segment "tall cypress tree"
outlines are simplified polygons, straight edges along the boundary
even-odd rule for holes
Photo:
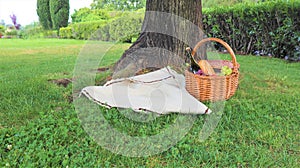
[[[50,8],[50,12],[52,20],[53,25],[53,29],[57,30],[62,27],[66,27],[68,25],[69,13],[69,8],[70,8],[69,4],[69,0],[50,0],[50,4],[49,2]]]
[[[39,20],[44,29],[48,30],[52,29],[52,21],[50,12],[50,8],[49,4],[50,0],[37,0],[37,13],[39,17]]]

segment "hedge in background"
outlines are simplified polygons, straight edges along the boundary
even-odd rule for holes
[[[235,51],[244,54],[270,55],[276,57],[294,60],[300,59],[300,1],[275,1],[271,2],[267,2],[255,4],[241,4],[225,8],[220,7],[203,10],[204,28],[209,37],[217,37],[223,39],[229,43]]]
[[[73,23],[78,22],[76,23],[81,22],[95,21],[104,20],[109,20],[110,18],[109,12],[104,9],[95,9],[93,10],[89,8],[85,7],[78,10],[75,10],[75,14],[74,12],[71,16],[72,20]]]
[[[127,15],[129,16],[124,16],[112,21],[109,25],[109,28],[110,40],[114,41],[131,42],[132,38],[137,37],[138,37],[139,33],[140,33],[143,21],[143,16],[139,15]]]
[[[72,28],[70,27],[62,27],[64,28],[60,28],[59,33],[61,38],[71,39],[73,37],[72,32]]]
[[[94,21],[92,22],[83,22],[71,24],[68,27],[60,28],[59,33],[61,38],[67,38],[82,39],[86,40],[90,38],[93,33],[97,30],[101,28],[108,23],[105,21]],[[102,40],[104,39],[99,39]]]
[[[34,28],[22,30],[18,33],[19,37],[23,39],[32,39],[49,38],[58,38],[57,34],[59,33],[55,30],[46,30],[41,27],[37,27],[35,28]]]
[[[131,42],[132,38],[137,37],[140,32],[143,20],[143,14],[127,13],[129,15],[123,15],[113,20],[107,21],[103,21],[83,22],[71,24],[67,27],[60,29],[60,38],[66,38],[83,39],[85,40],[90,39],[108,41],[112,41]]]
[[[252,4],[240,4],[229,7],[221,7],[206,9],[203,10],[203,24],[206,34],[210,37],[216,37],[224,40],[237,52],[243,54],[271,55],[275,57],[284,58],[294,60],[299,59],[300,55],[300,1],[290,1],[288,2],[281,0],[279,1],[267,2]],[[91,34],[97,30],[97,31],[92,38],[94,39],[108,41],[130,41],[132,37],[137,36],[140,32],[143,20],[144,13],[138,13],[134,12],[126,13],[121,16],[118,16],[115,20],[104,22],[92,22],[71,24],[67,29],[61,29],[60,35],[64,38],[87,39],[91,38]]]

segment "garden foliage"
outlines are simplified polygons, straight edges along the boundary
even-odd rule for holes
[[[243,54],[269,55],[275,57],[284,58],[294,60],[298,60],[300,56],[300,1],[289,1],[279,0],[257,3],[245,3],[239,4],[229,7],[221,7],[207,8],[203,10],[203,24],[205,33],[210,37],[215,37],[220,38],[229,43],[229,44],[234,50],[236,52]],[[140,32],[143,20],[144,13],[128,12],[124,12],[124,15],[115,14],[118,16],[110,16],[113,20],[109,19],[105,21],[101,20],[99,21],[74,23],[68,26],[70,27],[60,29],[60,35],[62,38],[89,39],[92,33],[97,31],[97,35],[94,39],[109,41],[130,41],[132,37],[137,36]]]
[[[93,0],[93,3],[91,5],[92,9],[104,9],[102,8],[117,10],[123,10],[121,11],[128,10],[135,10],[140,9],[146,6],[146,0]]]
[[[143,19],[143,14],[139,14],[135,12],[126,12],[126,14],[111,20],[105,20],[86,22],[74,23],[69,25],[68,27],[60,28],[60,37],[63,38],[85,39],[90,39],[108,41],[112,41],[131,42],[132,38],[137,37],[140,31],[142,25]]]
[[[71,15],[72,21],[73,23],[82,22],[105,20],[106,20],[110,19],[110,15],[107,13],[109,12],[104,9],[95,9],[93,10],[89,8],[85,7],[78,10],[75,10],[75,13]]]
[[[2,37],[5,31],[5,27],[2,25],[0,25],[0,39]]]
[[[58,30],[62,27],[66,27],[68,25],[69,13],[69,8],[70,8],[69,4],[69,0],[50,0],[50,4],[49,2],[50,8],[51,19],[52,18],[53,29]]]
[[[37,13],[39,17],[39,21],[41,25],[42,25],[44,29],[49,30],[53,29],[52,28],[52,21],[50,12],[50,8],[49,4],[50,0],[37,0]]]
[[[38,22],[34,22],[33,24],[27,25],[21,29],[18,33],[19,37],[25,39],[31,39],[48,38],[58,38],[58,31],[56,30],[45,30]]]
[[[262,3],[250,4],[240,4],[230,7],[225,8],[219,7],[211,8],[203,10],[203,17],[204,29],[209,37],[217,37],[222,39],[229,43],[229,44],[234,50],[244,54],[249,54],[266,55],[295,60],[299,59],[300,55],[300,1],[284,1],[271,1]]]

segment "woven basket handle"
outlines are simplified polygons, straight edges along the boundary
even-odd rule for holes
[[[238,69],[238,65],[236,59],[236,57],[232,49],[227,43],[222,40],[218,38],[208,38],[204,39],[198,42],[196,46],[194,48],[192,52],[193,57],[194,56],[198,48],[200,47],[207,42],[212,41],[218,42],[219,43],[223,45],[227,50],[231,56],[233,65],[234,67],[234,69]]]

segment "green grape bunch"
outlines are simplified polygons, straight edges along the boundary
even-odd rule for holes
[[[226,76],[231,74],[232,73],[232,69],[227,66],[223,66],[221,70],[221,74]]]

